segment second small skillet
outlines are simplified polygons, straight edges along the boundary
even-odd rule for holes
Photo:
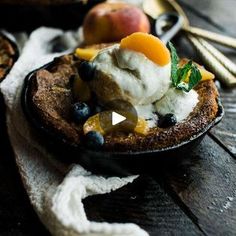
[[[1,69],[0,78],[0,82],[4,79],[11,69],[18,58],[19,56],[19,50],[16,42],[13,36],[7,32],[3,30],[1,30],[0,33],[0,38],[2,41],[2,43],[0,45],[0,52],[1,50],[0,57],[4,57],[4,60],[1,60],[0,65],[0,71]]]

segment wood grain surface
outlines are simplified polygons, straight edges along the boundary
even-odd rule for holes
[[[236,181],[236,161],[219,146],[215,145],[215,142],[207,136],[200,145],[190,153],[183,154],[181,158],[173,160],[171,163],[169,161],[163,164],[159,170],[157,177],[161,184],[172,197],[178,202],[185,207],[185,211],[202,230],[206,235],[213,235],[216,233],[220,235],[233,235],[236,231]]]
[[[126,186],[121,189],[110,194],[94,196],[87,198],[84,202],[86,211],[89,219],[97,221],[120,222],[132,222],[137,224],[146,230],[152,235],[166,235],[172,232],[178,235],[186,235],[190,233],[192,235],[200,235],[202,234],[198,227],[192,221],[160,186],[156,179],[150,176],[141,176],[131,185]]]
[[[133,222],[138,224],[149,232],[152,236],[159,235],[236,235],[236,128],[235,124],[236,116],[236,90],[228,90],[220,88],[221,95],[226,114],[222,122],[212,130],[196,150],[190,150],[177,158],[163,160],[154,167],[149,176],[142,176],[132,184],[110,194],[99,196],[88,197],[84,202],[89,219],[98,221],[121,222]],[[14,159],[5,129],[3,106],[1,99],[0,128],[0,177],[3,181],[0,181],[0,235],[48,235],[30,205],[15,166]],[[221,33],[223,32],[236,37],[235,24],[236,26],[235,0],[179,0],[186,12],[192,25],[201,27]],[[188,41],[180,35],[174,40],[183,57],[190,57],[201,62]],[[219,47],[226,55],[236,62],[236,50]]]
[[[225,117],[223,118],[223,122],[222,122],[215,128],[211,131],[212,137],[216,139],[214,140],[217,142],[224,148],[233,156],[236,157],[236,123],[235,125],[236,119],[236,91],[235,89],[229,90],[230,89],[226,90],[221,89],[220,93],[221,95],[221,99],[224,106],[225,113]]]

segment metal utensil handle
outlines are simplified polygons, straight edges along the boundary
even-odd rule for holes
[[[236,76],[236,64],[222,53],[212,45],[205,40],[201,38],[198,38],[198,39],[203,46],[220,62],[222,64],[234,75]]]
[[[220,44],[222,45],[236,49],[236,38],[235,38],[228,36],[223,35],[213,32],[199,28],[195,27],[188,26],[190,27],[184,27],[183,29],[187,32],[193,34],[193,35],[201,37],[209,40]]]
[[[192,34],[187,34],[187,37],[192,44],[194,46],[204,62],[216,75],[219,80],[223,82],[222,83],[229,87],[236,86],[236,80],[235,76],[231,73],[230,73],[228,69],[224,67],[224,65],[219,62],[215,56],[210,53],[207,49],[201,42],[198,38],[191,35]]]
[[[174,13],[169,13],[169,15],[176,18],[176,21],[172,27],[167,31],[161,35],[158,35],[162,41],[166,44],[180,31],[183,25],[183,17]],[[158,24],[159,19],[161,21],[162,16],[164,16],[167,14],[164,14],[162,15],[158,18],[156,22],[156,27]]]

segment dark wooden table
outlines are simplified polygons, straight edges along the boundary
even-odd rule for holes
[[[154,177],[142,176],[132,184],[110,194],[90,197],[84,201],[89,218],[96,221],[123,222],[133,222],[138,224],[149,232],[152,236],[159,235],[236,235],[236,124],[236,90],[220,89],[221,95],[226,114],[223,121],[208,134],[198,148],[190,150],[181,157],[161,162],[156,168],[156,173]],[[20,179],[15,163],[13,154],[9,143],[5,126],[3,108],[1,108],[0,125],[0,179],[0,235],[49,235],[38,219],[31,206]],[[181,0],[180,3],[186,11],[193,25],[203,27],[218,32],[229,34],[236,37],[235,24],[236,26],[235,0]],[[178,36],[176,43],[183,56],[191,57],[200,61],[192,48],[184,38]],[[236,50],[221,48],[223,52],[236,62]]]

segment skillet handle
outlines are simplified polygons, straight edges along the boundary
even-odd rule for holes
[[[164,13],[157,18],[155,22],[154,31],[153,33],[157,36],[166,44],[180,31],[183,25],[184,20],[183,17],[178,14],[174,13]]]

